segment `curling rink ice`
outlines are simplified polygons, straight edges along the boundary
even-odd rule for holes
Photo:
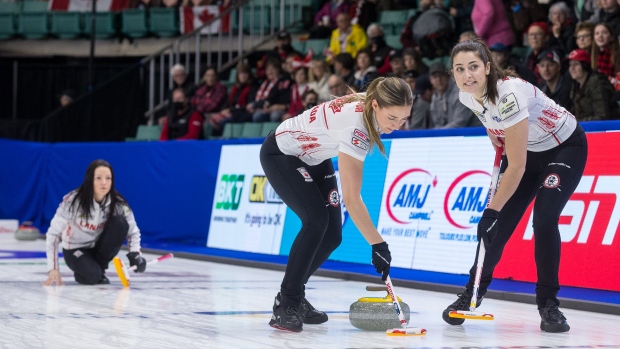
[[[292,333],[276,330],[268,326],[273,298],[278,290],[283,272],[243,267],[177,258],[149,267],[144,274],[132,274],[132,286],[124,290],[111,263],[107,273],[111,285],[84,286],[76,284],[68,267],[62,261],[61,270],[65,286],[42,287],[47,274],[44,256],[44,241],[16,241],[11,234],[0,234],[0,348],[298,348],[326,349],[331,348],[550,348],[620,348],[620,316],[562,309],[571,327],[570,332],[561,334],[542,333],[539,328],[539,318],[535,305],[487,299],[480,309],[495,315],[496,321],[467,321],[462,326],[450,326],[441,319],[442,310],[455,299],[456,295],[396,287],[395,291],[412,309],[411,326],[427,328],[428,334],[418,337],[387,337],[384,332],[367,332],[354,328],[348,320],[349,306],[362,296],[383,296],[383,292],[366,292],[364,283],[321,277],[313,277],[308,284],[307,297],[316,308],[328,312],[329,321],[321,325],[305,325],[302,333]],[[148,260],[156,255],[144,254]]]

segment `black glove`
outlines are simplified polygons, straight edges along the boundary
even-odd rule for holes
[[[495,210],[487,208],[485,209],[477,227],[477,237],[479,241],[483,241],[485,247],[488,251],[490,245],[497,235],[498,231],[497,223],[497,219],[499,212]]]
[[[382,280],[384,281],[386,280],[390,270],[391,254],[389,250],[388,245],[385,241],[377,244],[372,245],[372,264],[376,269],[377,273],[382,273]]]
[[[146,268],[147,263],[145,259],[141,257],[139,252],[130,252],[126,255],[130,263],[130,266],[137,266],[134,272],[144,272]]]

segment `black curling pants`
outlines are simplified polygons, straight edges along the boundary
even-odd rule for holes
[[[108,267],[109,262],[117,255],[128,233],[129,226],[127,220],[122,216],[114,216],[106,222],[102,233],[93,248],[82,248],[67,250],[63,248],[63,255],[66,263],[74,273],[75,280],[81,284],[93,285],[98,283],[103,276],[105,271]]]
[[[272,131],[261,146],[260,159],[262,167],[271,185],[286,205],[295,212],[302,222],[302,226],[291,247],[284,277],[281,286],[281,304],[299,309],[301,301],[305,295],[304,290],[309,277],[327,260],[330,255],[340,244],[342,240],[342,224],[340,203],[335,172],[331,158],[315,166],[309,166],[296,157],[283,154],[278,147]]]
[[[587,157],[587,142],[584,130],[578,125],[574,133],[563,143],[555,148],[541,152],[527,152],[527,160],[525,172],[515,192],[500,211],[497,221],[498,233],[486,253],[480,283],[479,295],[484,295],[491,281],[494,269],[499,262],[505,246],[532,200],[536,198],[533,210],[533,225],[535,249],[535,259],[537,270],[536,301],[539,309],[544,308],[548,299],[559,305],[557,294],[560,288],[558,276],[559,270],[561,240],[558,224],[559,217],[568,200],[575,190],[583,174]],[[477,264],[474,262],[467,285],[468,291],[473,289]],[[508,164],[505,156],[502,160],[501,173],[505,170]],[[477,251],[475,261],[479,257]]]

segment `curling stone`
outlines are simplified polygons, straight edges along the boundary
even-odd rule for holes
[[[366,286],[367,291],[386,291],[386,297],[362,297],[350,306],[349,315],[349,320],[354,327],[364,330],[375,331],[385,331],[392,328],[400,328],[401,325],[392,300],[385,286]],[[404,316],[408,323],[410,319],[410,307],[397,296]]]
[[[39,229],[32,225],[32,222],[26,221],[19,226],[14,235],[17,240],[21,240],[28,241],[37,240],[41,234],[40,233]]]

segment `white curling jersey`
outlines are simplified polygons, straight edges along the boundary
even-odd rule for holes
[[[363,162],[370,148],[368,132],[363,122],[363,103],[357,101],[343,104],[343,97],[316,106],[293,118],[288,119],[279,125],[276,131],[276,140],[279,148],[284,154],[298,157],[305,163],[309,165],[317,165],[326,160],[337,156],[340,151]]]
[[[497,105],[486,102],[483,107],[469,94],[461,91],[459,97],[461,102],[473,111],[489,132],[500,137],[505,137],[504,130],[527,118],[529,125],[527,150],[535,152],[539,152],[551,149],[562,143],[571,136],[577,125],[577,121],[573,115],[544,94],[540,89],[520,78],[505,78],[497,82],[499,101]]]

